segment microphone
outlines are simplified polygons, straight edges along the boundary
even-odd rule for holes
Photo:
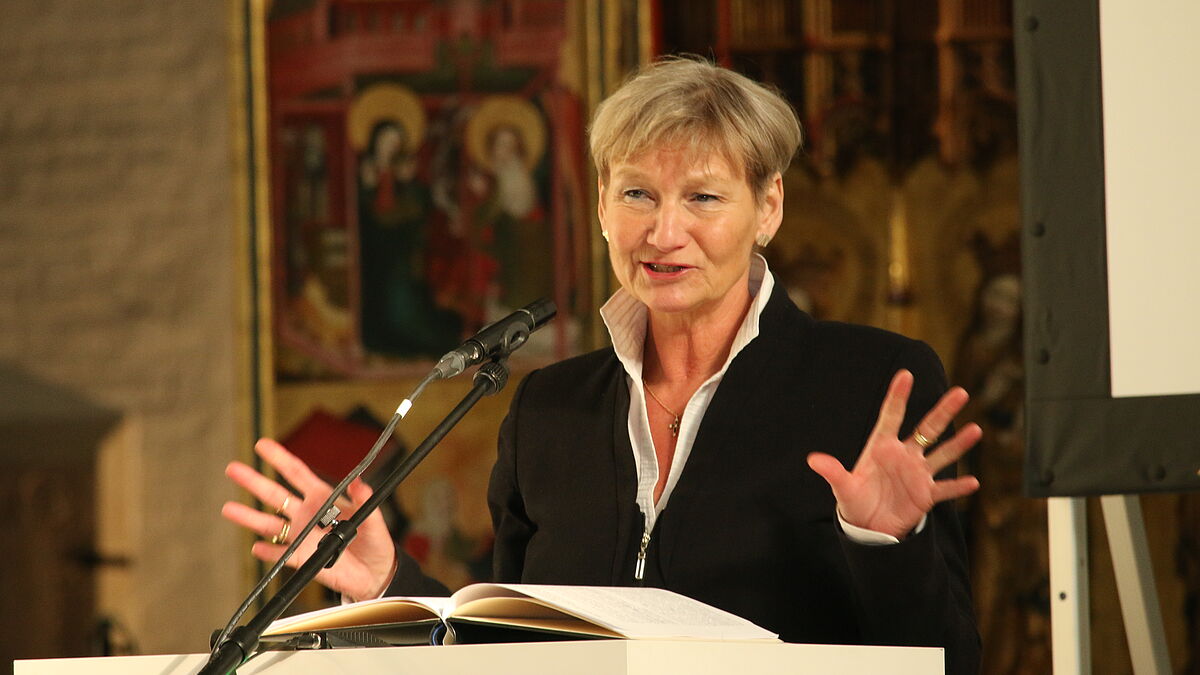
[[[507,356],[520,347],[527,341],[531,333],[541,327],[556,315],[556,305],[552,300],[542,298],[485,327],[458,347],[444,355],[435,366],[432,374],[438,379],[446,379],[459,375],[469,367],[497,356]]]

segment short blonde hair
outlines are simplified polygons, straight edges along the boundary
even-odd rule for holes
[[[666,145],[683,147],[693,152],[720,152],[731,165],[744,171],[746,180],[756,196],[760,196],[773,174],[785,171],[801,144],[802,134],[795,110],[775,89],[700,58],[690,57],[667,57],[643,67],[598,106],[589,131],[590,149],[599,177],[606,183],[613,163],[631,160],[646,151]]]

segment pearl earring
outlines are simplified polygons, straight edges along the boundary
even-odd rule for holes
[[[609,235],[607,231],[602,229],[601,233],[603,238],[607,243],[609,240]]]

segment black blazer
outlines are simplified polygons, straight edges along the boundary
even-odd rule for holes
[[[599,585],[647,584],[667,588],[743,616],[793,642],[945,646],[948,673],[977,673],[979,645],[970,598],[963,538],[951,504],[935,507],[923,531],[893,546],[871,547],[849,542],[836,523],[834,497],[825,481],[805,465],[809,451],[826,451],[851,467],[875,422],[883,396],[896,369],[909,368],[916,378],[903,431],[906,435],[946,388],[940,361],[928,346],[878,329],[814,320],[792,304],[778,285],[760,317],[760,333],[731,363],[700,425],[690,457],[651,537],[644,582],[633,579],[643,520],[636,503],[635,465],[627,431],[629,397],[625,373],[611,348],[570,359],[530,374],[520,385],[502,429],[488,496],[496,534],[494,568],[496,581]],[[429,592],[412,560],[403,560],[391,591]]]

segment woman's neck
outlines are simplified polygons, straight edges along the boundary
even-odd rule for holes
[[[729,355],[733,341],[743,322],[752,300],[746,285],[740,284],[737,289],[708,311],[676,315],[650,312],[644,353],[643,376],[647,383],[668,385],[690,383],[696,386],[720,370]]]

